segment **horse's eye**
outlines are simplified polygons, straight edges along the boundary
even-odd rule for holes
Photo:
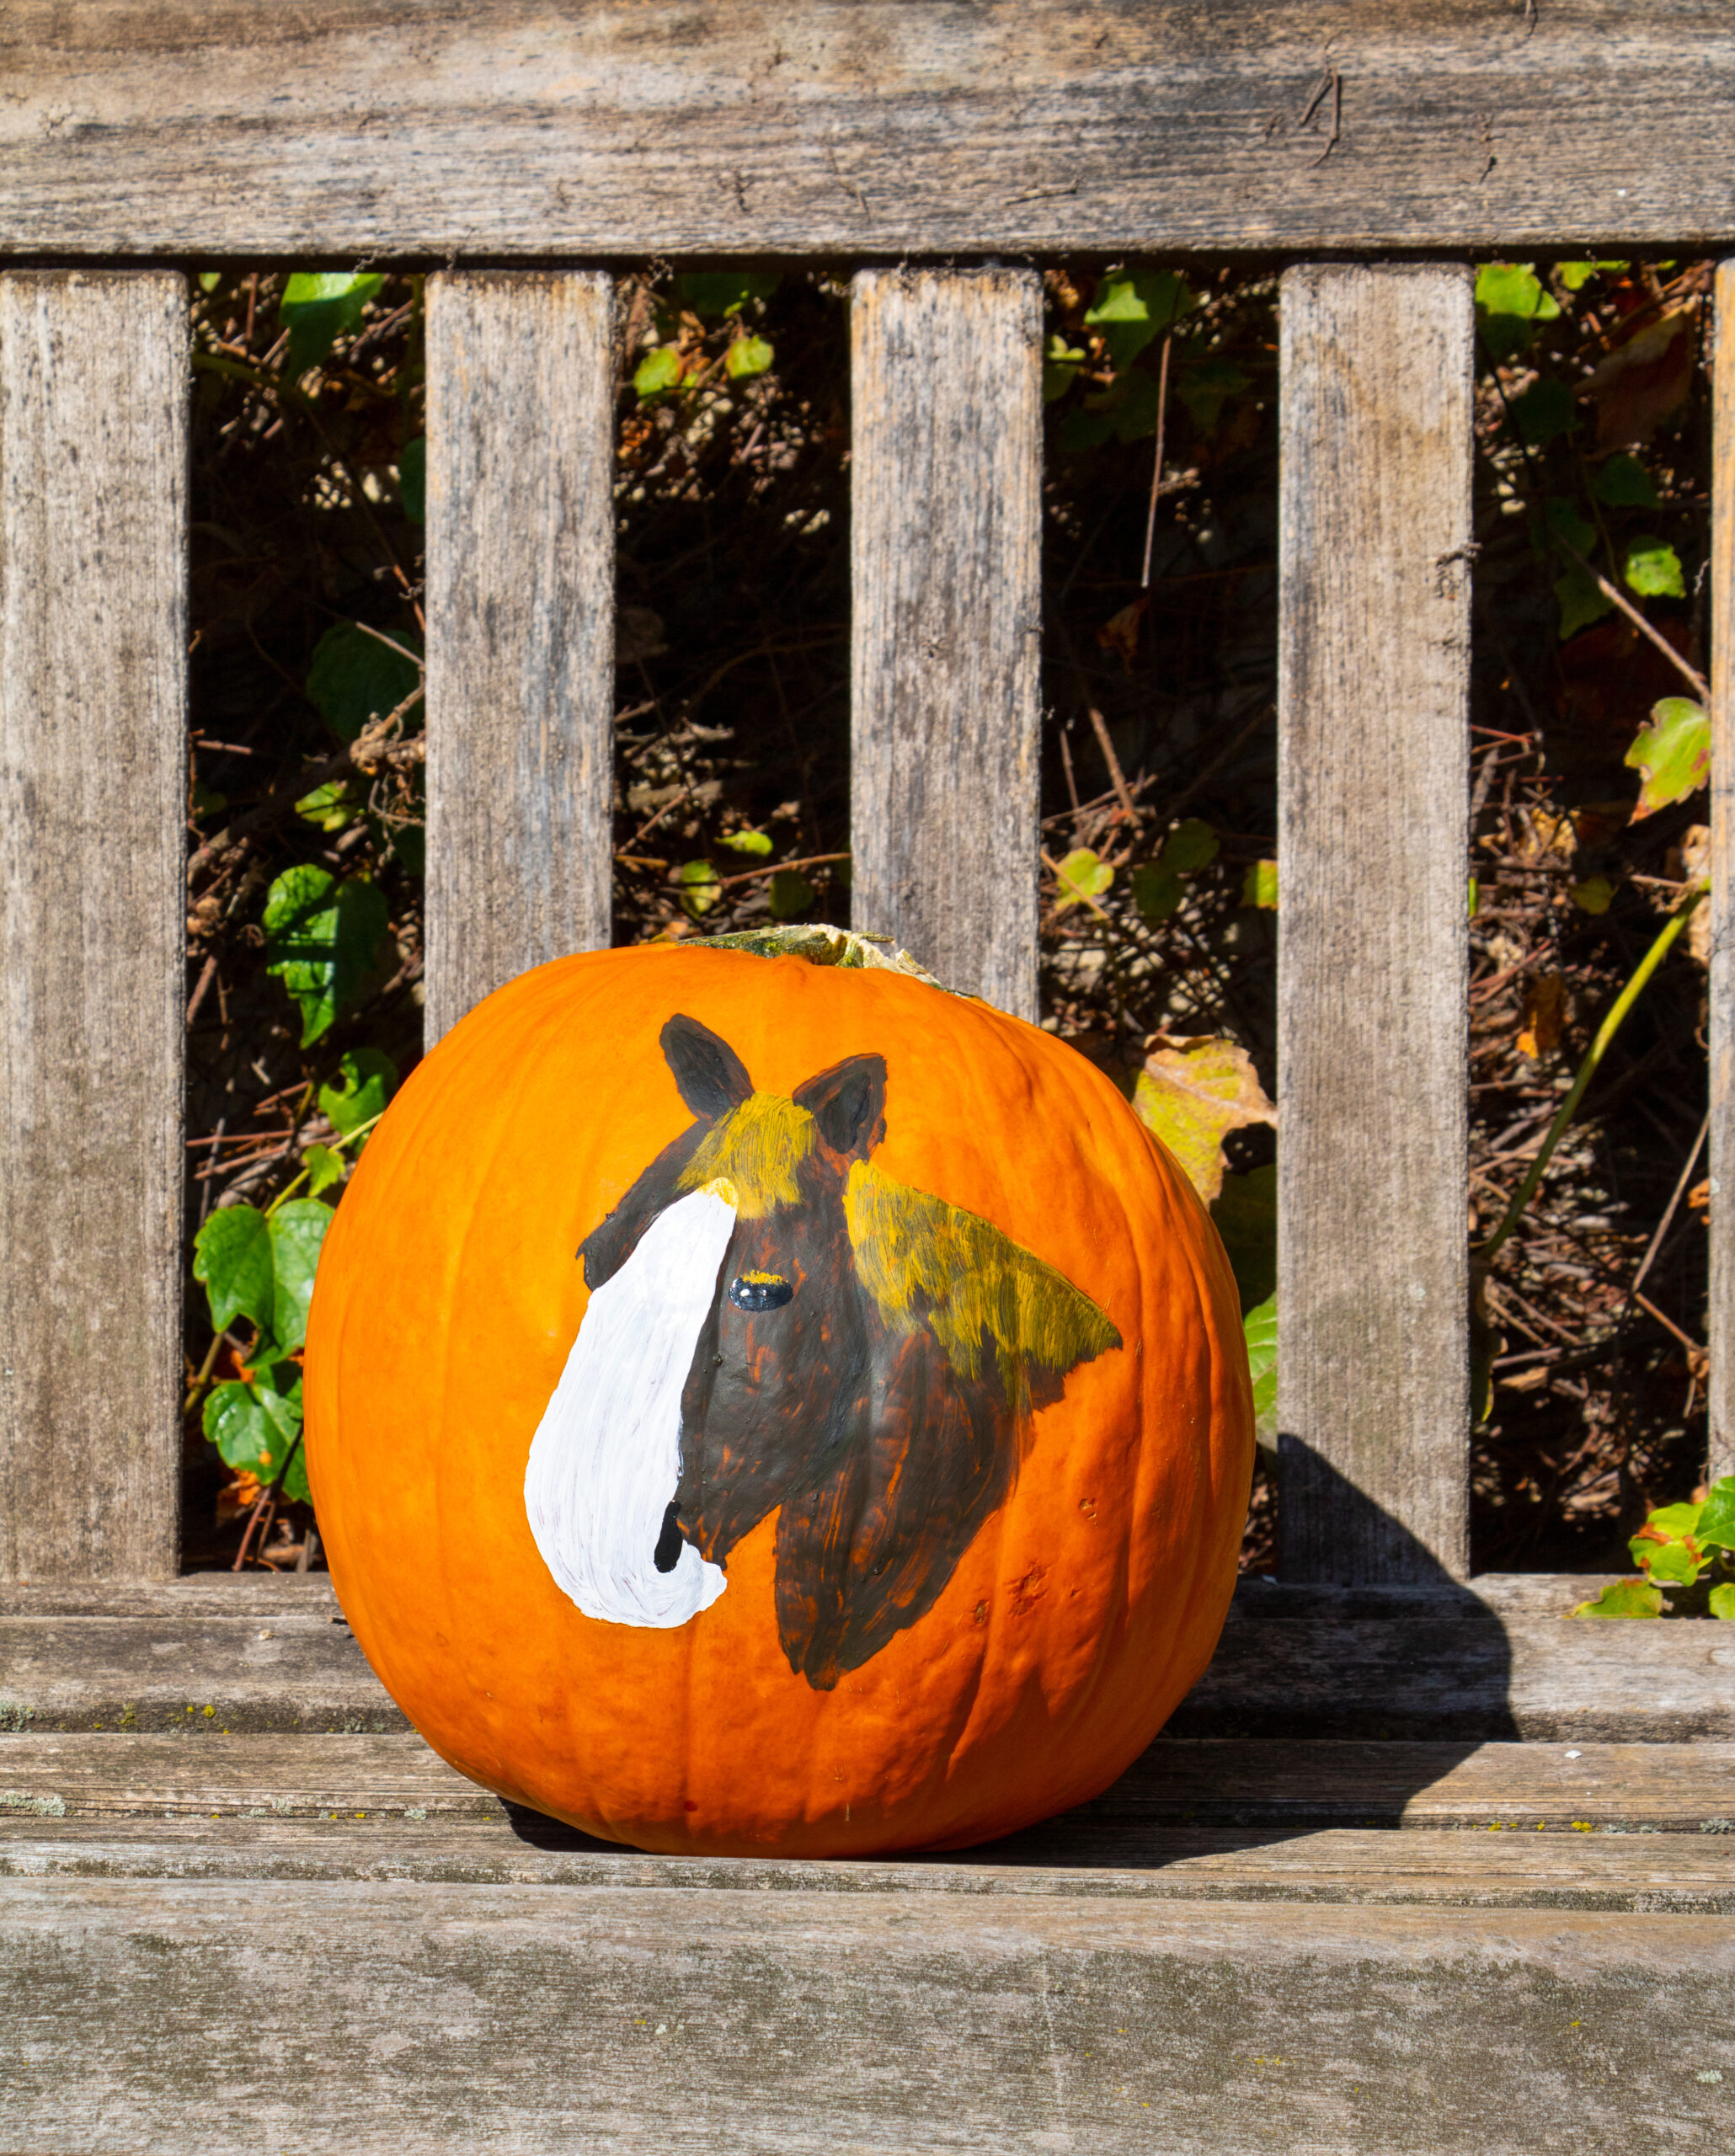
[[[739,1275],[731,1282],[728,1293],[731,1302],[740,1310],[751,1313],[761,1313],[784,1306],[791,1301],[794,1289],[785,1277],[766,1273],[752,1272]]]

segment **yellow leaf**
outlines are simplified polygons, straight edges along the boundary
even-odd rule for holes
[[[1133,1104],[1145,1126],[1166,1146],[1207,1205],[1215,1200],[1222,1187],[1225,1167],[1221,1141],[1231,1131],[1255,1123],[1276,1124],[1276,1106],[1264,1095],[1248,1053],[1231,1040],[1214,1036],[1164,1041],[1148,1057],[1137,1081]]]

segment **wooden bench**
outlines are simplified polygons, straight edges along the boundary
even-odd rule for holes
[[[709,0],[706,6],[328,0],[290,8],[23,1],[0,29],[0,2151],[273,2149],[1487,2150],[1710,2145],[1735,2104],[1735,1627],[1567,1624],[1583,1582],[1466,1576],[1465,877],[1473,254],[1701,249],[1735,241],[1735,30],[1722,0],[1305,0],[1200,8],[1171,0]],[[429,266],[429,1030],[526,965],[608,939],[612,634],[612,259],[819,258],[852,265],[854,905],[955,984],[1035,1015],[1041,256],[1269,254],[1283,268],[1280,674],[1281,1583],[1245,1582],[1214,1668],[1137,1769],[1094,1804],[997,1848],[926,1862],[826,1864],[649,1859],[506,1812],[408,1733],[318,1579],[176,1577],[180,1364],[187,265],[227,255]],[[1735,629],[1735,263],[1718,275],[1711,1177],[1735,1176],[1729,657]],[[1712,1209],[1713,1466],[1735,1469],[1735,1207]]]

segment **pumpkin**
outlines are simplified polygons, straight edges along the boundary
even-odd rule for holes
[[[1097,1794],[1145,1747],[1209,1661],[1231,1593],[1252,1470],[1253,1417],[1236,1289],[1220,1244],[1193,1191],[1105,1075],[1058,1041],[835,931],[804,931],[747,949],[673,944],[579,956],[538,968],[496,992],[431,1050],[370,1139],[325,1241],[306,1349],[307,1460],[335,1588],[358,1641],[411,1722],[451,1764],[505,1798],[644,1850],[833,1855],[962,1846],[1006,1833]]]

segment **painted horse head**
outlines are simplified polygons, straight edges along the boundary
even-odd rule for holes
[[[1037,1410],[1059,1398],[1068,1370],[1122,1343],[1103,1312],[1063,1277],[983,1219],[892,1179],[872,1161],[885,1129],[885,1065],[873,1054],[847,1059],[783,1096],[759,1091],[729,1045],[690,1017],[671,1017],[660,1046],[694,1123],[654,1161],[579,1249],[591,1299],[563,1374],[533,1439],[525,1488],[531,1529],[556,1581],[589,1616],[659,1627],[682,1625],[723,1592],[730,1550],[775,1510],[777,1622],[791,1668],[826,1689],[929,1609],[982,1524],[1010,1492]]]

